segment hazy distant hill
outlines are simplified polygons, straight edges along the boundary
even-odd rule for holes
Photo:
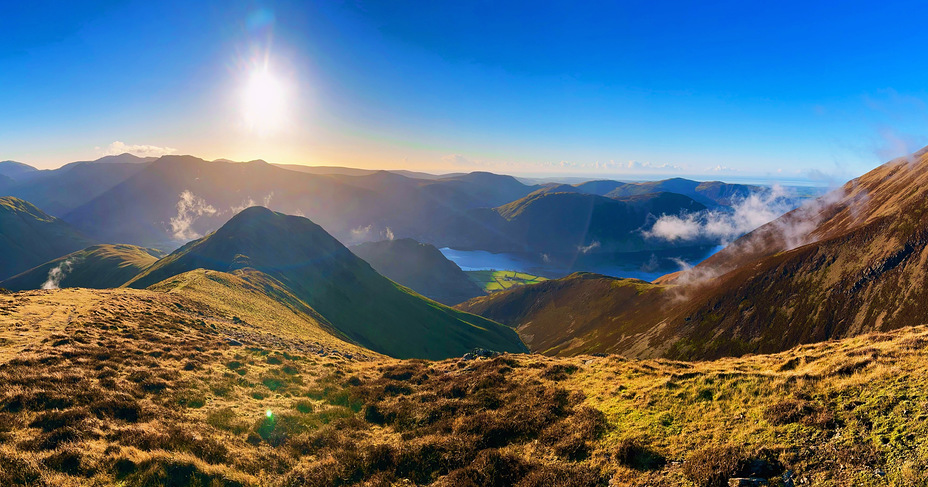
[[[91,245],[93,242],[66,223],[47,214],[30,203],[14,197],[0,197],[0,280],[9,277],[52,259]]]
[[[370,264],[380,274],[427,297],[448,305],[454,305],[485,293],[455,264],[449,260],[435,247],[429,244],[420,243],[412,239],[396,239],[376,242],[369,242],[352,247],[351,251]]]
[[[143,169],[153,158],[139,158],[126,153],[120,156],[108,156],[95,161],[74,162],[53,170],[34,170],[23,174],[14,184],[7,188],[6,193],[30,201],[51,214],[61,217],[77,207],[95,198]]]
[[[739,199],[744,199],[754,192],[765,191],[764,187],[725,183],[717,181],[707,182],[701,182],[680,178],[672,178],[660,181],[636,183],[628,183],[618,186],[604,195],[613,198],[619,198],[659,192],[670,192],[685,195],[709,207],[721,205],[726,206]]]
[[[280,214],[261,207],[253,207],[239,213],[214,233],[187,244],[155,264],[127,285],[142,288],[187,271],[202,268],[227,272],[239,269],[252,268],[274,278],[351,340],[370,349],[393,356],[432,358],[458,356],[476,347],[509,351],[526,350],[514,332],[496,323],[440,305],[396,284],[380,275],[317,225],[305,218]]]
[[[12,290],[40,289],[48,282],[55,287],[115,288],[121,286],[158,260],[164,254],[158,250],[126,245],[100,244],[65,255],[0,282],[0,286]]]
[[[366,213],[382,211],[369,191],[343,184],[331,177],[289,171],[260,161],[244,163],[210,162],[190,156],[164,156],[144,166],[141,171],[63,217],[69,222],[102,240],[172,248],[183,242],[217,229],[241,209],[257,204],[266,204],[286,212],[306,215],[319,221],[333,232],[343,237],[350,235],[350,230],[369,220]]]
[[[11,179],[16,180],[31,173],[37,172],[36,168],[26,164],[14,161],[0,161],[0,176],[5,176]]]
[[[526,250],[544,252],[633,252],[647,248],[640,231],[655,217],[665,214],[675,214],[705,210],[704,206],[685,196],[661,193],[629,200],[620,200],[594,195],[575,193],[537,193],[497,208],[497,212],[507,221],[504,231],[507,237],[521,243]]]
[[[780,351],[799,344],[928,323],[928,285],[928,213],[924,203],[928,197],[928,155],[923,151],[908,159],[894,160],[846,184],[842,189],[815,200],[748,234],[688,272],[660,280],[665,285],[640,285],[650,291],[621,299],[620,289],[569,278],[499,293],[464,304],[460,307],[518,327],[543,327],[549,337],[545,351],[569,354],[603,351],[635,355],[694,359]],[[564,303],[557,307],[545,308],[544,302]],[[562,336],[556,337],[559,319],[563,324]],[[544,292],[544,300],[532,293]]]

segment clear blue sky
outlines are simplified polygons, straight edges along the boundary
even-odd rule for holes
[[[640,174],[685,175],[727,179],[743,177],[853,177],[888,159],[928,144],[928,74],[922,23],[928,9],[920,2],[542,2],[358,1],[344,2],[119,2],[0,2],[0,157],[49,168],[122,150],[154,154],[171,151],[209,158],[428,170],[486,170],[522,174],[556,173],[618,177]],[[274,80],[272,100],[258,99],[281,109],[258,120],[243,114],[243,96],[254,72],[266,65]]]

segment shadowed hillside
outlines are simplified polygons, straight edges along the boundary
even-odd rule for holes
[[[66,223],[47,214],[30,203],[14,197],[0,197],[0,279],[7,278],[50,260],[91,245],[93,242]]]
[[[0,286],[12,290],[42,289],[44,284],[48,287],[61,288],[67,287],[108,288],[120,287],[152,264],[165,254],[157,250],[127,245],[100,244],[68,254],[19,274],[4,281],[0,281]]]
[[[515,333],[497,323],[452,309],[423,297],[381,276],[317,225],[305,218],[285,215],[259,207],[252,207],[239,213],[214,233],[186,245],[159,261],[129,283],[129,287],[142,288],[185,272],[200,268],[229,272],[234,270],[252,268],[274,278],[351,340],[375,351],[398,357],[442,358],[462,354],[475,347],[507,351],[521,351],[525,349]]]
[[[352,247],[351,251],[370,264],[380,274],[429,298],[448,305],[453,305],[484,294],[483,290],[479,287],[455,264],[449,260],[434,246],[417,242],[411,239],[395,239],[376,242],[371,242]]]

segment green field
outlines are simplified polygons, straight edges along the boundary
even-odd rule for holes
[[[471,279],[487,292],[491,292],[508,289],[513,287],[542,282],[547,280],[547,278],[514,271],[482,270],[478,271],[465,271],[469,278]]]

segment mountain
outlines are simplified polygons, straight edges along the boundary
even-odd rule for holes
[[[0,282],[0,286],[12,290],[41,289],[45,286],[57,288],[74,287],[95,288],[100,289],[120,287],[155,262],[165,254],[157,250],[127,245],[100,244],[68,254],[38,266]]]
[[[508,351],[524,351],[524,346],[512,331],[492,321],[457,311],[425,298],[383,277],[317,225],[305,218],[276,213],[262,207],[251,207],[237,214],[214,233],[189,243],[159,261],[127,284],[131,287],[144,288],[179,274],[200,268],[228,272],[240,269],[254,269],[280,282],[282,286],[317,312],[353,342],[375,351],[397,357],[414,357],[429,358],[458,356],[476,347]]]
[[[658,192],[667,192],[685,195],[708,207],[723,206],[730,206],[733,202],[747,197],[754,192],[765,191],[768,189],[758,186],[725,183],[717,181],[701,182],[680,178],[673,178],[659,181],[636,183],[628,183],[619,185],[604,195],[613,198],[620,198]],[[596,188],[604,188],[609,186],[599,184]]]
[[[429,298],[447,305],[453,305],[484,294],[482,290],[455,264],[449,260],[433,245],[420,243],[412,239],[396,239],[376,242],[369,242],[351,247],[351,251],[367,262],[380,274]]]
[[[27,173],[6,189],[7,194],[32,202],[55,216],[62,217],[67,213],[101,195],[106,191],[144,169],[147,159],[136,158],[128,154],[123,155],[129,157],[113,156],[95,161],[87,161],[71,163],[54,170],[35,171]]]
[[[4,279],[60,256],[91,245],[93,242],[66,223],[47,214],[30,203],[14,197],[0,197],[0,279]]]
[[[368,224],[370,213],[378,214],[382,209],[370,191],[340,183],[332,177],[301,173],[279,168],[262,161],[254,161],[245,163],[209,162],[190,156],[164,156],[144,166],[141,171],[64,216],[65,220],[101,240],[164,248],[175,248],[178,244],[217,229],[237,212],[246,207],[262,203],[289,213],[304,214],[318,221],[343,238],[351,236],[351,230]]]
[[[480,203],[478,207],[495,207],[523,197],[534,191],[537,187],[525,185],[512,176],[506,175],[498,175],[493,173],[477,171],[462,175],[450,175],[440,178],[435,186],[445,188],[451,188],[464,192]]]
[[[529,196],[495,209],[506,222],[503,231],[507,238],[522,245],[522,250],[554,253],[631,252],[654,248],[645,243],[640,231],[654,218],[662,215],[705,210],[704,206],[684,196],[664,193],[628,200],[620,200],[594,195],[575,193],[535,193]]]
[[[35,167],[22,163],[14,161],[0,161],[0,176],[5,176],[16,181],[19,178],[34,172],[38,171]]]
[[[595,180],[593,181],[589,181],[575,185],[578,191],[589,194],[594,194],[604,196],[620,187],[631,183],[627,183],[611,180]]]
[[[928,163],[928,153],[923,152],[888,163],[846,184],[843,188],[811,202],[751,232],[691,270],[661,280],[628,300],[616,289],[589,280],[563,279],[503,292],[462,304],[460,309],[476,312],[514,327],[545,326],[551,338],[544,342],[551,353],[570,354],[606,351],[635,356],[660,356],[679,359],[706,359],[730,355],[777,352],[802,344],[928,323],[928,286],[924,285],[928,269]],[[550,293],[540,303],[534,294],[538,289]],[[570,316],[560,327],[561,336],[557,338],[557,318]],[[607,303],[590,306],[588,302]]]

